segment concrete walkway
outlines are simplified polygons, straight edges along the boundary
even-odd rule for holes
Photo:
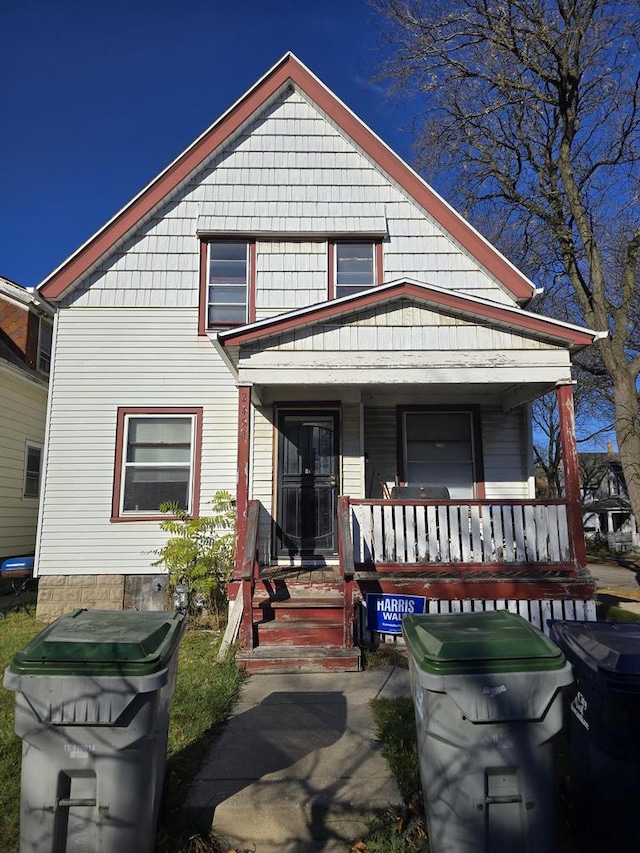
[[[351,843],[364,835],[374,810],[402,803],[399,792],[375,738],[370,703],[373,698],[409,695],[408,672],[391,666],[358,673],[267,675],[252,676],[242,685],[240,698],[223,733],[212,746],[190,790],[185,807],[189,821],[203,829],[211,829],[231,847],[263,853],[310,853],[348,850]]]

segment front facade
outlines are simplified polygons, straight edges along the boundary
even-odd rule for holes
[[[567,459],[574,460],[570,354],[593,342],[596,333],[527,312],[535,288],[402,162],[295,58],[288,54],[159,177],[44,282],[40,291],[59,306],[47,448],[47,472],[37,554],[42,619],[83,603],[105,606],[153,606],[163,587],[151,553],[163,543],[157,506],[173,499],[193,513],[206,513],[206,501],[221,488],[238,497],[238,558],[232,598],[242,583],[275,585],[278,571],[324,571],[343,584],[349,555],[359,575],[345,594],[356,602],[366,595],[366,576],[384,567],[399,581],[406,569],[456,566],[458,582],[466,565],[504,582],[503,567],[558,569],[563,581],[553,594],[529,585],[525,594],[496,585],[492,600],[572,597],[585,603],[593,592],[583,572],[577,463],[566,473],[569,498],[544,505],[533,500],[529,402],[556,387],[562,408]],[[448,587],[446,599],[463,600],[461,583]],[[255,630],[244,625],[245,644],[255,646]],[[427,595],[442,600],[433,585]]]
[[[51,307],[21,286],[0,276],[0,564],[7,558],[33,555],[35,548],[41,474],[43,467],[43,452],[53,323]]]

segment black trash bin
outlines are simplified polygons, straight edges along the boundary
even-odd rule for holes
[[[550,620],[550,635],[573,666],[575,679],[570,702],[569,727],[569,794],[576,828],[582,839],[581,850],[592,852],[610,850],[619,853],[635,853],[640,847],[640,624],[557,621]]]

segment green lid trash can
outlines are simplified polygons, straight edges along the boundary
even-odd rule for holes
[[[15,731],[23,740],[22,759],[20,849],[22,853],[148,853],[153,850],[165,768],[170,703],[174,691],[178,649],[185,626],[184,613],[168,612],[76,610],[57,619],[15,654],[4,675],[4,686],[16,692]]]
[[[533,853],[550,853],[555,849],[554,774],[554,737],[562,726],[562,702],[560,689],[572,682],[572,671],[560,650],[529,622],[507,610],[444,615],[406,616],[401,626],[408,650],[411,690],[414,703],[422,787],[431,853],[511,853],[518,849]]]

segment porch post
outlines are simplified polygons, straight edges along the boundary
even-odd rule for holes
[[[238,441],[237,464],[236,505],[236,546],[234,580],[240,579],[240,572],[247,527],[247,517],[249,493],[250,424],[251,385],[238,385]]]
[[[565,383],[557,385],[556,391],[559,415],[564,481],[565,497],[568,503],[568,523],[571,547],[577,565],[582,568],[586,568],[586,555],[582,511],[578,457],[575,433],[575,424],[573,398],[573,383]]]

